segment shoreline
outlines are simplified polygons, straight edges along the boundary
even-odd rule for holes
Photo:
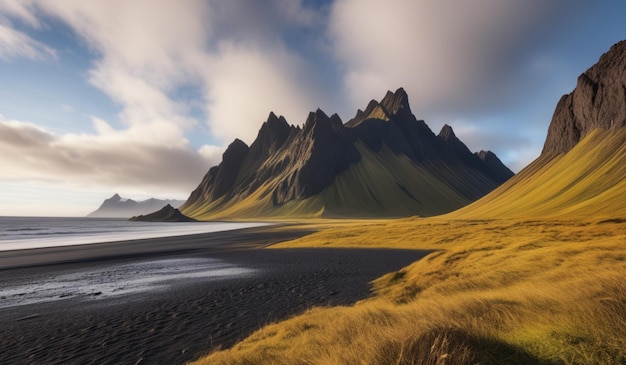
[[[53,283],[63,282],[55,278],[85,278],[116,277],[122,268],[133,273],[149,263],[177,260],[216,262],[247,270],[248,274],[219,277],[182,277],[158,286],[154,290],[110,297],[100,292],[40,303],[21,305],[0,309],[0,362],[16,364],[26,363],[103,364],[130,363],[185,363],[217,349],[230,347],[264,325],[299,314],[315,306],[350,305],[371,295],[369,282],[388,272],[398,270],[423,257],[430,252],[413,250],[315,248],[277,249],[259,249],[275,243],[310,233],[300,228],[275,230],[272,226],[200,235],[56,248],[23,250],[14,268],[8,268],[7,257],[0,257],[5,269],[1,269],[0,286],[5,290],[24,282],[39,284],[47,280]],[[83,248],[71,257],[65,257],[78,247]]]
[[[154,256],[172,254],[202,250],[213,250],[243,248],[258,248],[301,237],[314,231],[311,230],[295,229],[286,229],[276,230],[276,228],[283,228],[289,224],[273,224],[260,226],[213,232],[161,237],[135,239],[105,242],[6,250],[0,250],[0,270],[17,268],[86,261],[147,256]]]
[[[72,222],[95,222],[95,228],[100,222],[115,223],[121,230],[112,230],[105,233],[99,232],[95,234],[90,231],[84,231],[85,226],[71,227],[70,230],[77,229],[77,235],[60,234],[56,232],[45,234],[31,238],[24,238],[19,235],[13,238],[3,237],[0,241],[0,251],[9,251],[55,247],[75,246],[135,240],[174,237],[222,232],[251,228],[265,227],[279,224],[259,221],[239,222],[213,221],[207,222],[133,222],[124,219],[110,218],[79,218],[75,219],[38,217],[27,218],[13,217],[0,217],[0,232],[3,227],[10,231],[30,231],[39,230],[40,225],[46,226],[49,220],[62,222],[68,220]],[[12,220],[18,222],[18,228],[12,227]],[[24,220],[31,220],[27,225]],[[102,229],[109,229],[107,226]]]

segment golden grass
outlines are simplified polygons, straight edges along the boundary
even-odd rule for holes
[[[609,219],[614,218],[626,218],[626,206],[624,198],[626,194],[626,127],[616,130],[595,130],[575,146],[570,152],[552,159],[544,157],[538,159],[510,180],[483,198],[450,214],[450,218],[472,219],[478,217],[483,218],[521,217],[580,218],[593,217]]]
[[[433,253],[401,270],[381,277],[373,283],[376,295],[351,307],[315,308],[299,316],[261,329],[231,349],[215,352],[196,364],[507,364],[626,364],[626,167],[626,127],[619,131],[594,131],[566,155],[536,161],[512,180],[477,202],[456,212],[437,218],[342,223],[316,222],[321,231],[275,247],[376,247],[430,249]]]
[[[350,307],[316,308],[292,319],[265,327],[230,350],[214,353],[197,364],[244,364],[267,363],[294,364],[382,364],[437,363],[437,359],[448,359],[443,364],[461,363],[524,363],[608,364],[626,361],[626,286],[623,281],[626,276],[626,222],[573,221],[467,220],[407,219],[403,220],[331,228],[294,241],[278,245],[282,247],[322,246],[394,247],[434,249],[434,253],[398,272],[389,274],[375,281],[376,296]]]

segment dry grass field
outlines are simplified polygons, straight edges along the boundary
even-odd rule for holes
[[[613,364],[626,362],[626,222],[579,221],[461,220],[408,220],[329,229],[279,246],[299,247],[303,246],[416,247],[436,250],[430,256],[402,270],[380,278],[374,284],[376,295],[352,307],[315,308],[298,317],[262,329],[230,350],[216,353],[198,363],[211,364],[250,364],[265,363],[298,364],[408,364],[520,363]]]

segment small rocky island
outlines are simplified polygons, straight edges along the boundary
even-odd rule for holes
[[[145,215],[135,216],[129,219],[130,221],[163,222],[196,222],[197,220],[186,216],[180,212],[180,211],[169,204],[158,211]]]

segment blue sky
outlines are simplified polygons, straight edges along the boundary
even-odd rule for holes
[[[626,38],[626,1],[537,0],[452,0],[430,1],[404,0],[345,0],[323,1],[279,0],[199,0],[195,1],[143,0],[0,0],[0,180],[0,215],[85,215],[114,193],[136,199],[152,197],[185,199],[211,165],[218,163],[225,147],[236,137],[250,144],[270,111],[285,116],[291,124],[302,124],[309,111],[321,108],[328,113],[338,113],[345,122],[372,99],[381,99],[387,90],[405,87],[415,116],[426,121],[435,133],[447,122],[471,150],[491,149],[516,172],[539,155],[556,102],[575,87],[577,76],[593,64],[613,43]]]

